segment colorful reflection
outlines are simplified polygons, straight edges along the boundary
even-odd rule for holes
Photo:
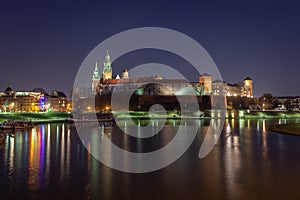
[[[51,169],[57,165],[58,164],[54,162],[58,157],[60,161],[59,165],[60,167],[59,173],[62,181],[69,175],[71,150],[71,134],[69,129],[63,124],[57,125],[58,135],[55,134],[55,126],[48,124],[43,124],[26,131],[9,132],[5,133],[5,143],[3,155],[5,160],[3,165],[8,169],[2,168],[9,173],[8,174],[6,181],[11,191],[20,186],[15,184],[15,182],[21,180],[25,182],[20,185],[27,185],[26,190],[31,192],[35,192],[39,191],[47,185],[55,177],[51,176]],[[59,151],[56,151],[57,147]]]
[[[299,180],[300,174],[294,170],[300,163],[294,156],[299,154],[298,142],[295,137],[276,134],[268,131],[268,127],[280,120],[256,119],[251,120],[245,119],[227,119],[224,128],[223,133],[210,153],[203,159],[198,158],[199,148],[210,124],[214,130],[220,124],[219,119],[209,120],[185,121],[186,126],[193,125],[199,126],[199,132],[194,143],[184,156],[179,159],[173,164],[157,172],[145,174],[127,174],[113,170],[97,161],[94,157],[89,154],[78,137],[75,130],[70,128],[65,124],[44,124],[27,131],[18,133],[5,135],[5,146],[0,155],[0,163],[6,173],[4,182],[5,188],[13,193],[17,192],[36,195],[37,199],[50,195],[58,196],[58,199],[71,196],[82,199],[130,199],[134,198],[143,199],[149,190],[149,186],[155,185],[156,192],[152,194],[154,199],[161,197],[165,199],[188,198],[197,197],[209,200],[213,194],[216,199],[237,199],[247,197],[254,199],[258,196],[265,197],[265,192],[271,197],[275,196],[269,191],[276,192],[275,188],[281,188],[286,192],[292,187],[297,188],[297,184],[285,186],[281,181]],[[97,147],[102,144],[103,137],[107,137],[122,148],[137,151],[144,150],[145,144],[150,146],[158,144],[167,145],[176,130],[173,120],[159,137],[146,143],[130,138],[114,127],[102,127],[99,132],[87,127],[86,132],[90,137],[85,141],[89,150],[97,154]],[[123,165],[138,165],[140,162],[131,163],[124,157]],[[115,159],[111,153],[111,149],[107,149],[107,155],[111,159]],[[131,124],[124,123],[126,130],[130,130]],[[210,139],[215,140],[217,135],[211,134]],[[160,122],[156,120],[153,124],[153,129]],[[291,146],[295,154],[291,155],[289,150]],[[269,186],[270,191],[263,190]],[[252,191],[247,189],[252,187]]]

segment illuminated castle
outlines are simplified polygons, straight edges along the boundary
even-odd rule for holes
[[[186,80],[172,79],[164,79],[160,75],[156,75],[151,77],[130,78],[128,70],[126,69],[122,72],[122,76],[118,75],[113,78],[113,74],[111,58],[108,52],[106,53],[105,60],[103,63],[103,70],[102,75],[100,78],[97,63],[95,65],[95,69],[92,78],[92,94],[96,95],[109,94],[115,89],[124,90],[124,85],[129,88],[135,87],[136,88],[140,88],[138,92],[139,95],[163,95],[167,96],[174,95],[188,95],[188,86],[192,86],[197,96],[229,96],[244,97],[253,98],[253,83],[252,79],[248,77],[244,79],[244,83],[240,83],[232,84],[228,83],[218,80],[213,81],[211,75],[205,73],[199,76],[199,81],[195,82],[187,83]],[[148,81],[152,84],[147,84]]]

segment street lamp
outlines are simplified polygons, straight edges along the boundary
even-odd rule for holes
[[[49,108],[50,110],[50,105],[52,104],[49,103],[45,105],[45,107],[48,113],[50,111]]]

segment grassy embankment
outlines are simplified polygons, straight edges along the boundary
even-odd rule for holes
[[[63,121],[67,120],[69,113],[53,112],[48,113],[0,113],[0,122],[4,121],[8,119],[20,119],[31,120],[34,122],[46,122]],[[242,118],[249,119],[260,119],[264,118],[268,119],[277,118],[300,118],[300,112],[273,111],[253,111],[249,112],[243,111],[242,110],[243,114]],[[210,118],[209,111],[208,114],[200,112],[191,113],[186,116],[181,116],[179,112],[173,111],[169,111],[165,112],[157,113],[152,113],[150,117],[159,118],[166,118],[173,119],[171,118],[177,119],[182,117],[185,118]],[[125,113],[119,112],[113,112],[117,118],[148,118],[149,120],[149,112],[136,111],[136,112]],[[227,118],[234,118],[238,119],[242,117],[239,115],[240,111],[230,111],[228,110],[226,114]]]
[[[245,112],[244,117],[245,118],[250,118],[248,119],[255,118],[288,118],[300,118],[300,112],[296,112],[280,111],[252,111],[249,113]]]
[[[247,119],[262,118],[270,119],[279,118],[300,118],[300,112],[295,112],[279,111],[265,111],[263,112],[250,112],[249,114],[245,114],[245,118]],[[292,123],[288,124],[279,124],[271,126],[268,128],[272,131],[280,133],[292,135],[296,135],[300,136],[300,123]]]
[[[273,131],[281,133],[293,135],[297,135],[300,136],[300,124],[298,123],[292,123],[290,124],[284,124],[278,125],[274,125],[270,127],[270,130]]]
[[[275,111],[252,111],[250,112],[234,110],[233,111],[229,110],[227,110],[226,118],[232,119],[233,118],[238,119],[242,118],[247,119],[268,119],[289,118],[300,118],[300,112]],[[213,111],[214,113],[213,115],[211,111],[208,110],[204,112],[196,112],[194,113],[192,112],[185,116],[173,111],[167,111],[165,114],[164,112],[158,113],[154,113],[153,112],[152,117],[157,118],[170,118],[168,119],[177,118],[192,118],[190,119],[197,118],[208,118],[212,117],[213,118],[218,117],[218,115],[219,111]],[[149,112],[145,111],[138,111],[134,112],[126,113],[118,112],[114,112],[115,116],[117,116],[117,118],[149,118]]]
[[[262,111],[264,112],[256,111],[258,112],[254,112],[246,113],[245,116],[246,119],[250,119],[261,118],[266,119],[285,118],[300,118],[300,112],[296,112],[280,111]],[[272,131],[280,133],[294,135],[299,135],[300,137],[300,123],[292,123],[288,124],[279,124],[271,126],[268,128]]]
[[[20,120],[30,120],[35,123],[52,122],[61,122],[66,121],[69,115],[69,113],[55,112],[51,112],[49,113],[1,113],[0,116],[0,122],[2,122],[9,119]]]
[[[137,111],[135,112],[124,113],[120,112],[114,112],[114,115],[118,117],[116,118],[124,118],[122,119],[131,118],[135,118],[146,119],[150,118],[150,114],[149,112]],[[176,112],[170,111],[168,111],[164,113],[153,113],[152,112],[151,117],[158,118],[178,118],[182,117]]]

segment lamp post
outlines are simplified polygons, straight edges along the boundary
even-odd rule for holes
[[[45,108],[47,112],[51,111],[48,109],[50,109],[50,105],[52,104],[49,103],[45,105]]]

